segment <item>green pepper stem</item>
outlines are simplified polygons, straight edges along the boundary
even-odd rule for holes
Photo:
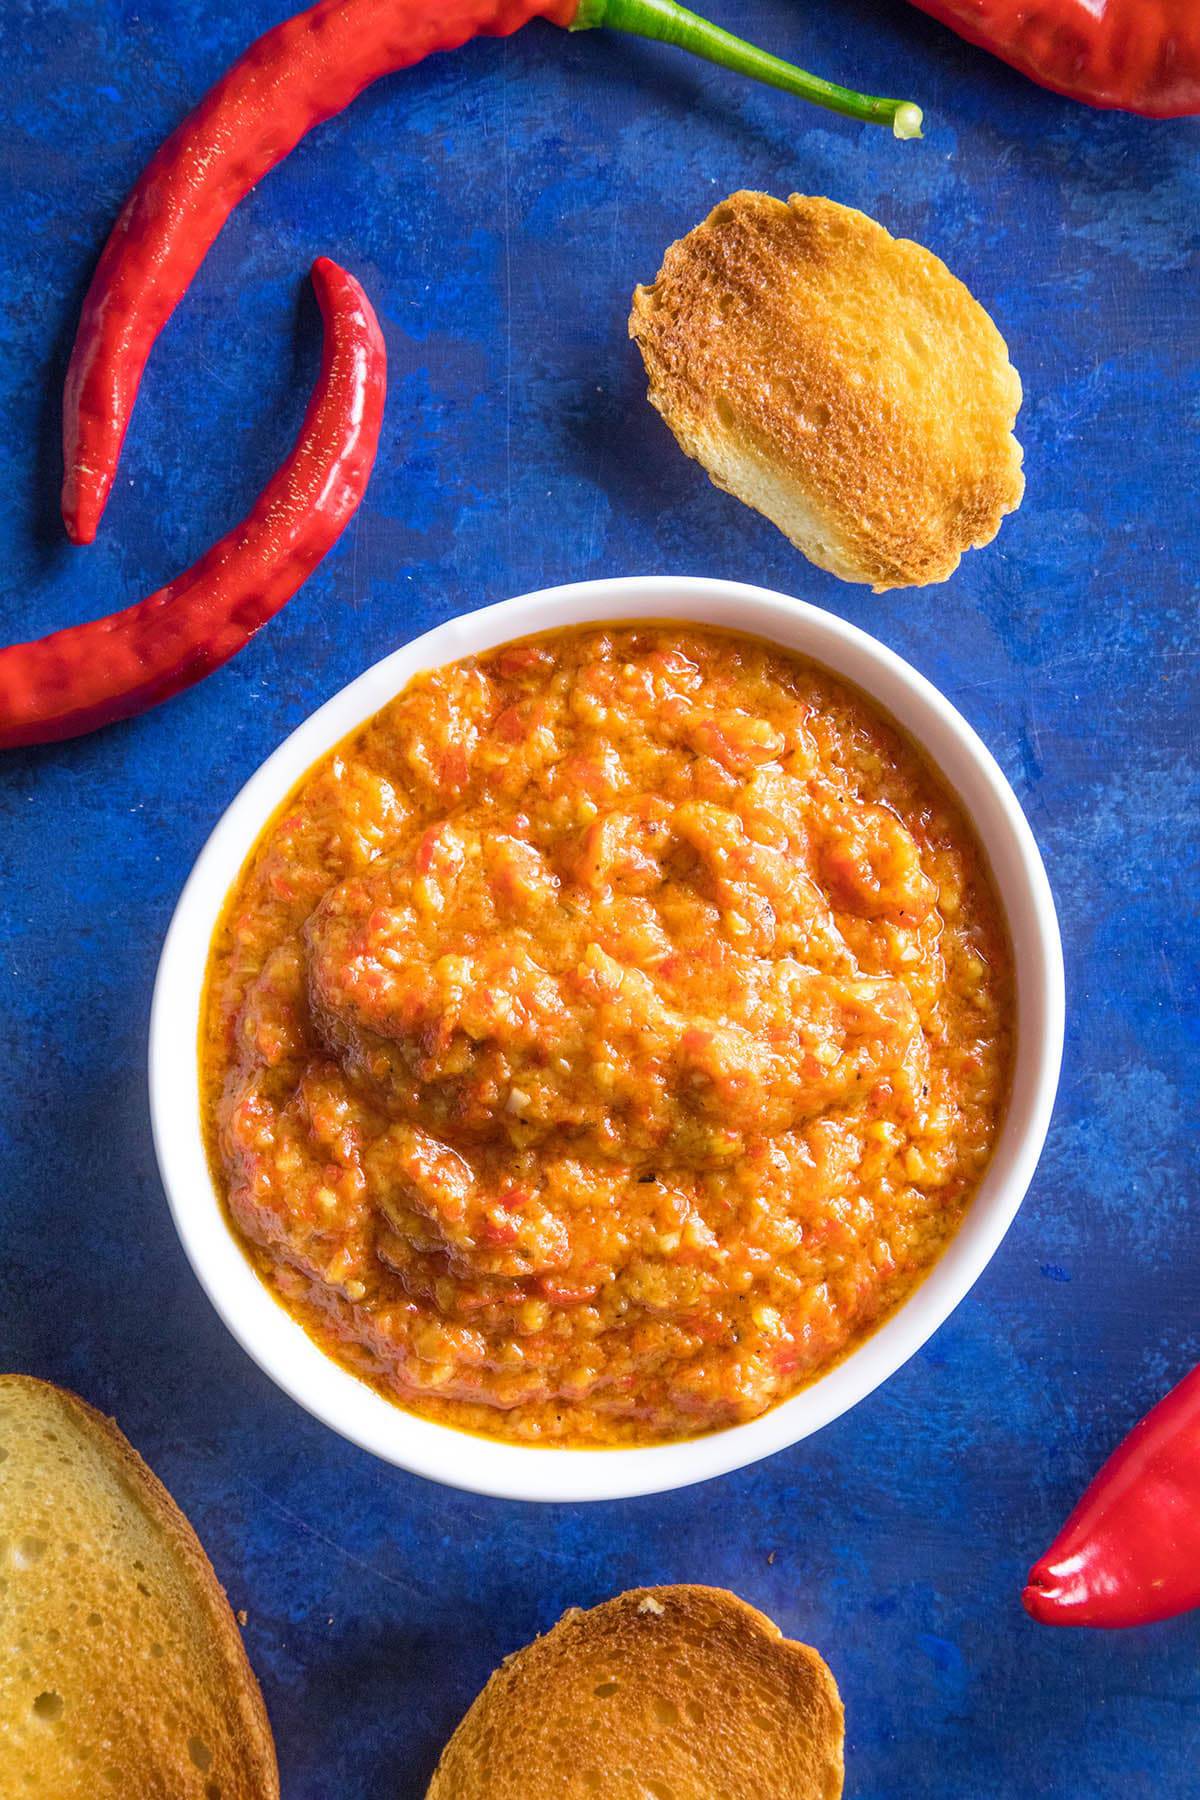
[[[865,95],[812,75],[768,53],[701,18],[673,0],[581,0],[571,31],[603,26],[677,46],[711,62],[799,96],[818,105],[856,119],[890,126],[898,139],[921,137],[922,110],[911,102]]]

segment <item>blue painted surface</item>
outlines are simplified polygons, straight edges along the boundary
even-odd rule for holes
[[[57,526],[59,388],[82,290],[121,199],[151,150],[251,35],[279,17],[279,0],[12,0],[0,9],[0,447],[4,632],[21,637],[128,602],[172,575],[239,516],[292,437],[315,362],[318,330],[304,270],[323,251],[356,271],[380,307],[393,369],[383,447],[369,497],[339,550],[239,661],[168,708],[85,741],[1,762],[0,1362],[68,1382],[117,1417],[190,1514],[239,1608],[294,1800],[420,1795],[441,1744],[495,1661],[559,1615],[633,1583],[692,1578],[731,1585],[827,1653],[847,1697],[849,1792],[856,1800],[1195,1795],[1200,1617],[1125,1636],[1053,1634],[1027,1623],[1017,1601],[1022,1574],[1116,1438],[1200,1353],[1200,1209],[1196,1204],[1197,455],[1200,420],[1200,127],[1093,114],[1037,90],[894,0],[729,0],[724,20],[820,70],[925,102],[931,134],[907,147],[654,49],[533,27],[507,44],[481,43],[383,84],[314,136],[240,209],[157,348],[100,540],[72,551]],[[456,1496],[381,1466],[319,1427],[273,1389],[228,1338],[189,1274],[171,1229],[151,1154],[142,1063],[157,949],[187,869],[220,811],[259,761],[314,705],[410,635],[462,608],[553,581],[636,570],[722,574],[795,591],[861,623],[918,664],[974,721],[1006,769],[1040,839],[1061,909],[1070,990],[1066,1067],[1051,1143],[1019,1220],[982,1282],[922,1355],[851,1415],[788,1454],[699,1490],[615,1506],[537,1509]],[[935,248],[994,311],[1024,378],[1028,497],[1019,515],[943,589],[877,599],[809,569],[767,524],[711,489],[652,414],[624,327],[630,290],[716,199],[739,185],[826,193]]]

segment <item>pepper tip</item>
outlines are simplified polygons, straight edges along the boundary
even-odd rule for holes
[[[64,497],[61,510],[64,527],[68,540],[75,546],[84,546],[92,544],[97,536],[98,516],[94,517],[81,511],[78,505]]]
[[[1061,1588],[1041,1574],[1036,1568],[1030,1572],[1021,1594],[1021,1601],[1025,1611],[1036,1622],[1043,1625],[1063,1624]]]

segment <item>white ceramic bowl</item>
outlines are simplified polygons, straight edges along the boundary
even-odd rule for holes
[[[568,1501],[617,1498],[677,1488],[750,1463],[801,1440],[854,1405],[908,1360],[956,1307],[991,1259],[1027,1191],[1047,1132],[1060,1066],[1064,1016],[1063,960],[1052,896],[1033,836],[1002,773],[974,731],[930,683],[880,643],[829,613],[770,591],[719,580],[647,577],[594,581],[533,593],[451,620],[386,657],[326,703],[283,743],[243,788],[216,827],[185,886],[166,939],[156,982],[150,1032],[150,1091],[156,1154],[177,1229],[197,1276],[229,1329],[265,1372],[311,1413],[359,1445],[406,1469],[463,1489],[514,1499]],[[525,1447],[481,1439],[416,1417],[390,1403],[324,1355],[262,1285],[230,1232],[210,1179],[201,1134],[197,1047],[203,977],[211,937],[224,900],[265,822],[304,773],[337,742],[396,695],[415,673],[550,627],[664,616],[732,628],[775,641],[849,679],[887,710],[926,751],[961,798],[985,848],[1007,915],[1015,952],[1018,1018],[1014,1089],[998,1146],[964,1223],[941,1260],[893,1316],[833,1370],[762,1417],[695,1440],[634,1449],[582,1450]]]

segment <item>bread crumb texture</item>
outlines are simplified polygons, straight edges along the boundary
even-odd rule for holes
[[[0,1800],[106,1800],[276,1800],[279,1790],[274,1747],[263,1703],[223,1591],[189,1523],[115,1425],[70,1393],[24,1376],[0,1375]]]
[[[667,251],[656,282],[635,289],[630,324],[649,376],[649,397],[687,454],[703,464],[713,482],[769,517],[818,567],[879,590],[944,581],[967,550],[988,543],[1023,497],[1022,450],[1012,431],[1023,393],[1002,336],[983,307],[933,253],[855,210],[820,197],[793,195],[787,203],[758,192],[738,191]]]
[[[588,1611],[570,1610],[552,1630],[498,1667],[449,1742],[429,1788],[426,1800],[695,1800],[836,1800],[843,1792],[843,1709],[834,1678],[817,1651],[784,1638],[770,1619],[726,1590],[686,1585],[632,1590]]]

